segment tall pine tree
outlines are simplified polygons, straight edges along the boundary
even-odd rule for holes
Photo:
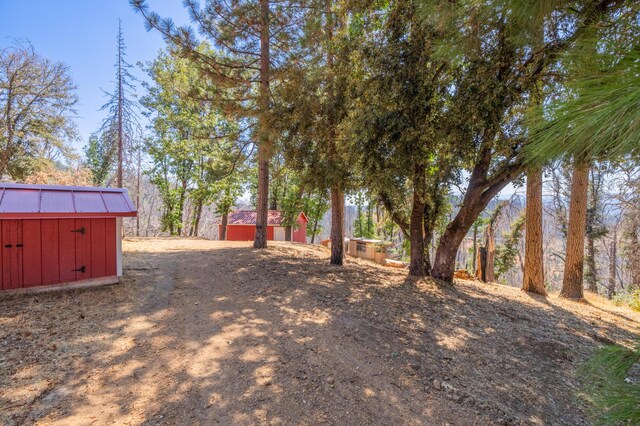
[[[196,0],[188,0],[184,3],[199,34],[208,39],[214,48],[209,54],[196,50],[199,43],[192,27],[176,27],[171,19],[163,19],[156,13],[150,11],[144,0],[131,0],[131,5],[146,19],[147,29],[157,29],[169,44],[173,45],[178,53],[192,60],[199,68],[203,76],[223,88],[224,92],[210,94],[226,104],[225,111],[247,121],[246,131],[251,131],[256,141],[258,153],[258,191],[256,228],[254,248],[264,248],[267,244],[267,225],[269,174],[269,164],[273,153],[275,136],[272,130],[271,103],[271,91],[273,84],[281,79],[289,64],[296,61],[295,41],[300,33],[306,10],[306,1],[264,0],[242,0],[231,2],[220,0],[207,0],[202,6]]]
[[[135,88],[133,84],[136,80],[130,71],[134,67],[126,61],[126,48],[121,22],[119,20],[117,39],[117,58],[114,66],[116,70],[115,86],[112,92],[104,91],[109,100],[101,107],[101,111],[106,111],[107,115],[98,131],[98,138],[91,141],[87,152],[87,156],[91,152],[101,152],[107,154],[101,159],[88,157],[88,162],[95,176],[100,176],[101,181],[104,177],[104,170],[115,170],[116,187],[123,187],[125,160],[125,153],[135,149],[141,130],[137,113],[138,107],[135,99]]]

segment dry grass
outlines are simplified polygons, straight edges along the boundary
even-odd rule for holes
[[[255,251],[246,244],[198,240],[163,239],[126,241],[125,280],[117,286],[38,295],[11,296],[0,299],[0,424],[321,424],[579,424],[588,421],[578,398],[579,388],[574,372],[596,347],[608,342],[629,343],[640,335],[640,314],[592,297],[587,303],[575,303],[552,296],[543,299],[509,287],[458,280],[455,286],[442,286],[428,280],[409,280],[405,272],[350,258],[343,268],[328,266],[328,251],[322,247],[273,243],[268,250]]]

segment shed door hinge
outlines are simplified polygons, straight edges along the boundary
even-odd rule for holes
[[[86,233],[84,232],[86,232],[84,227],[81,227],[81,228],[70,231],[72,232],[79,233],[83,235]]]
[[[72,270],[74,272],[78,272],[85,273],[86,271],[86,266],[81,266],[80,268]]]

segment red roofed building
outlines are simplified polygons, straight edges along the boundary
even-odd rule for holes
[[[226,239],[230,241],[253,241],[255,237],[255,231],[257,212],[253,211],[242,210],[231,212],[228,216]],[[286,241],[286,228],[283,224],[284,219],[284,212],[275,210],[268,210],[267,240],[276,241]],[[306,230],[308,219],[304,213],[300,212],[296,221],[296,225],[292,230],[292,242],[306,243]],[[222,224],[219,224],[219,235],[222,235]]]
[[[61,287],[61,285],[73,287],[117,283],[122,272],[121,223],[122,217],[134,217],[137,213],[125,189],[39,185],[0,184],[0,290],[13,290]]]

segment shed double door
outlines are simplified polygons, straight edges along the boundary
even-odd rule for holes
[[[82,219],[40,219],[0,220],[0,251],[1,289],[12,289],[77,281],[85,279],[116,275],[116,219],[84,218]]]

